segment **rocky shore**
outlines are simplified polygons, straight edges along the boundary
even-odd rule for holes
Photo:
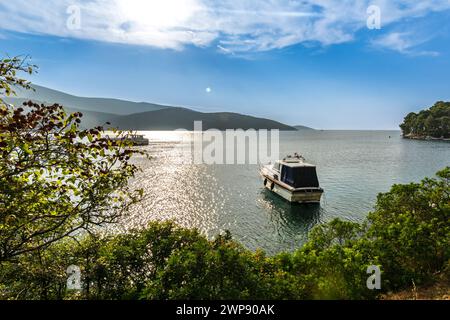
[[[428,140],[445,141],[450,142],[450,138],[440,137],[426,136],[422,135],[410,134],[406,134],[408,135],[403,135],[403,138],[407,139],[420,140]]]

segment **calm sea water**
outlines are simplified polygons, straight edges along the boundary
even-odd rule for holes
[[[431,177],[439,170],[450,164],[450,142],[402,140],[399,131],[299,131],[297,132],[280,132],[280,152],[282,156],[298,152],[305,156],[307,161],[317,165],[319,180],[325,192],[320,205],[290,204],[264,188],[258,172],[259,165],[209,165],[179,164],[182,153],[179,146],[184,133],[166,132],[142,132],[152,141],[148,147],[143,147],[153,156],[151,160],[137,159],[143,170],[131,184],[145,189],[146,199],[134,208],[130,216],[122,224],[127,227],[144,226],[148,221],[172,219],[182,226],[199,228],[206,236],[212,236],[227,229],[231,231],[234,237],[249,249],[261,248],[272,254],[282,251],[290,251],[299,247],[306,241],[308,231],[317,224],[338,217],[354,221],[362,221],[373,207],[378,193],[388,191],[392,184],[418,181],[425,177]]]

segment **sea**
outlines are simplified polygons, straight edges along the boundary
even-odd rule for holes
[[[156,131],[140,132],[150,140],[150,144],[141,148],[149,154],[150,160],[140,156],[134,160],[141,170],[130,182],[131,187],[144,189],[144,199],[133,208],[120,224],[125,228],[142,228],[150,221],[171,220],[184,227],[199,229],[209,239],[229,229],[234,239],[250,250],[262,249],[270,255],[285,251],[290,252],[302,246],[308,238],[309,231],[316,225],[338,218],[356,222],[363,222],[369,212],[373,210],[378,193],[390,191],[391,185],[418,182],[426,177],[433,177],[436,172],[450,165],[450,142],[426,141],[402,139],[400,131],[360,131],[302,130],[280,132],[279,147],[280,158],[296,152],[304,156],[308,162],[316,165],[320,184],[325,191],[320,204],[292,204],[265,189],[259,171],[260,164],[196,164],[179,160],[184,156],[181,145],[192,137],[192,133],[169,131]]]

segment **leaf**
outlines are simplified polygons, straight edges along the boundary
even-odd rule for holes
[[[27,144],[23,144],[22,147],[23,151],[28,154],[31,155],[33,154],[32,150],[31,150],[29,145]]]

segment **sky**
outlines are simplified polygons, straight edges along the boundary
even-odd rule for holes
[[[336,1],[330,0],[108,0],[0,0],[0,56],[30,55],[33,63],[39,66],[38,73],[30,78],[34,83],[80,96],[107,97],[188,107],[203,112],[231,111],[268,118],[292,125],[305,125],[320,129],[397,129],[406,113],[429,107],[439,100],[450,100],[450,0],[413,1],[409,0]]]

